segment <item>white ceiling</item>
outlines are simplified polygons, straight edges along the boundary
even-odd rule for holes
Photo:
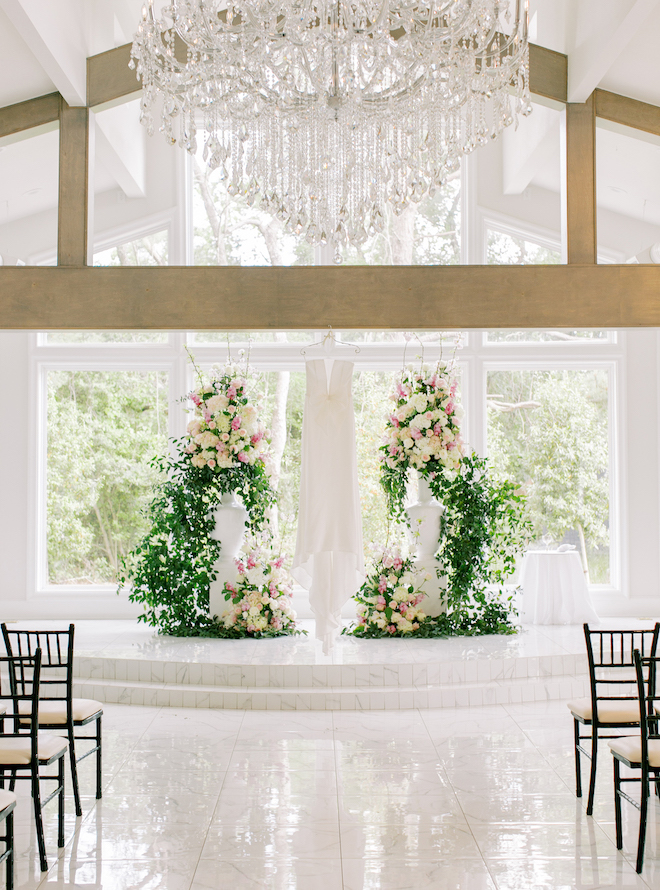
[[[72,104],[84,104],[85,57],[128,42],[141,17],[142,0],[0,0],[0,107],[58,90]],[[536,43],[569,55],[569,99],[581,102],[596,86],[660,106],[660,0],[530,0],[531,38]],[[628,216],[660,224],[660,147],[624,135],[598,131],[599,198],[608,208]],[[55,133],[7,146],[0,155],[0,210],[4,208],[4,220],[32,213],[56,202]],[[121,187],[131,198],[140,192],[140,173],[132,169],[120,122],[115,122],[117,145],[113,145],[112,131],[104,132],[103,154],[97,153],[96,190]],[[529,172],[526,182],[554,191],[558,186],[559,169],[548,165],[548,156],[556,157],[557,128],[550,128],[546,137],[551,153],[536,143],[537,170],[531,160],[523,158]]]

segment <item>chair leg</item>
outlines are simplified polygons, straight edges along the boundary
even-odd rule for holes
[[[69,754],[72,783],[74,798],[76,817],[82,816],[82,810],[80,798],[79,786],[77,770],[77,763],[75,745],[74,729],[73,724],[68,726],[67,733],[69,744]]]
[[[581,770],[580,753],[579,747],[580,741],[580,725],[577,719],[574,719],[574,734],[575,756],[576,788],[576,797],[580,798],[582,795]]]
[[[593,814],[593,807],[595,791],[596,777],[597,760],[598,740],[597,727],[592,724],[592,747],[591,758],[590,781],[586,814],[590,816]]]
[[[34,809],[37,838],[41,871],[44,872],[48,870],[48,865],[46,855],[43,822],[38,771],[32,774],[31,789]]]
[[[6,890],[13,890],[14,882],[14,814],[12,810],[6,818],[6,843],[9,854],[6,860]]]
[[[614,795],[615,813],[616,835],[616,848],[621,851],[623,845],[622,836],[622,824],[621,799],[619,794],[620,788],[620,761],[615,757],[613,758],[614,770]]]
[[[645,841],[647,822],[647,815],[649,791],[649,778],[647,773],[643,769],[642,773],[640,811],[640,823],[638,845],[636,866],[636,870],[638,874],[642,872],[643,865]]]
[[[97,747],[96,756],[96,799],[102,799],[102,717],[98,716],[96,723],[96,743]]]
[[[63,847],[65,842],[64,833],[65,799],[65,761],[64,754],[58,759],[58,847]]]

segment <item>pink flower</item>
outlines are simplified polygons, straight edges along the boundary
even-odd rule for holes
[[[393,425],[398,428],[400,424],[399,420],[393,415],[391,415],[390,420]]]
[[[214,468],[216,465],[216,461],[213,459],[209,459],[207,463],[208,467],[210,468]]]
[[[383,594],[387,589],[387,581],[385,577],[384,576],[380,576],[378,587],[379,594]]]
[[[189,393],[189,397],[194,404],[198,407],[201,405],[201,400],[199,396],[194,392]]]
[[[276,568],[278,569],[282,567],[284,563],[284,559],[283,557],[279,557],[273,561],[272,565]]]
[[[394,567],[397,572],[401,569],[403,562],[401,558],[402,557],[396,556],[393,559],[393,567]]]
[[[257,564],[257,561],[254,555],[250,554],[248,557],[247,562],[247,568],[250,569],[254,568]]]
[[[389,633],[394,633],[396,632],[396,628],[394,625],[390,625],[387,629]]]
[[[227,398],[232,399],[236,398],[237,392],[236,387],[232,385],[228,387],[227,392]]]
[[[232,419],[231,425],[231,429],[235,431],[239,429],[240,429],[241,423],[240,417],[236,416]]]
[[[423,436],[422,432],[418,429],[417,430],[416,428],[411,430],[411,435],[414,440],[418,440],[422,438]]]
[[[253,446],[259,443],[263,437],[263,432],[259,432],[259,433],[253,435],[250,440]]]
[[[247,463],[249,462],[249,458],[247,454],[244,452],[239,452],[237,456],[237,458],[240,462]]]
[[[450,400],[447,404],[445,408],[445,413],[448,415],[454,412],[454,403]]]
[[[235,561],[238,573],[242,575],[243,574],[245,574],[245,567],[242,561],[238,559],[235,560]]]
[[[384,611],[385,609],[385,602],[383,601],[382,603],[379,601],[376,606],[376,609],[379,611]]]

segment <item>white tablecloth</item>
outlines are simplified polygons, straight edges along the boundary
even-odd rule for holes
[[[560,552],[554,551],[529,551],[525,556],[521,577],[522,595],[521,620],[525,623],[542,625],[561,624],[576,624],[599,621],[592,604],[579,553],[575,551]]]

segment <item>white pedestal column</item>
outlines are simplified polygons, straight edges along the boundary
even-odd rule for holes
[[[247,510],[236,500],[234,492],[222,494],[220,506],[213,512],[216,525],[210,537],[221,543],[221,554],[214,566],[216,573],[216,580],[210,584],[209,612],[211,617],[221,617],[230,607],[230,603],[225,599],[224,586],[227,581],[233,584],[237,582],[238,576],[235,560],[239,555],[243,543],[248,515]]]
[[[414,563],[415,567],[431,575],[431,579],[425,582],[422,588],[427,598],[419,605],[428,616],[435,617],[447,611],[445,592],[446,586],[446,578],[437,576],[443,565],[435,557],[439,544],[441,523],[444,507],[433,498],[429,485],[426,479],[418,475],[418,502],[407,509],[410,524],[412,539],[416,552]]]

